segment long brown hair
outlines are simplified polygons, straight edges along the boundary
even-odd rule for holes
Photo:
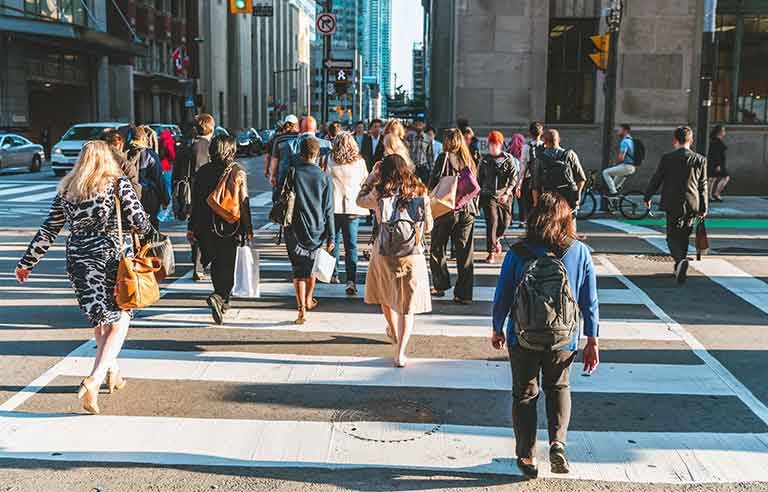
[[[425,186],[422,182],[413,172],[410,165],[403,157],[398,154],[392,154],[385,157],[380,166],[380,178],[375,187],[381,196],[390,196],[398,194],[405,200],[411,200],[418,196],[424,196],[427,191]]]
[[[464,167],[469,167],[473,174],[477,174],[476,164],[467,146],[462,133],[461,130],[453,128],[446,131],[443,144],[443,152],[455,155],[459,164],[459,171],[463,170]]]
[[[536,244],[542,245],[555,252],[564,252],[572,241],[577,239],[576,225],[572,210],[567,201],[558,193],[547,192],[542,194],[527,221],[526,232],[526,241]]]

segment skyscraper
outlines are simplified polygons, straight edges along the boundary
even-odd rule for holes
[[[364,99],[365,112],[368,119],[387,114],[386,98],[391,95],[391,60],[390,56],[391,44],[391,0],[361,0],[362,5],[363,29],[364,36],[362,40]]]
[[[416,103],[423,104],[426,98],[425,75],[425,52],[423,43],[419,42],[420,43],[414,43],[412,51],[412,100]]]

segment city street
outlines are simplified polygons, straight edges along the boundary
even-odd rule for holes
[[[395,369],[379,308],[345,296],[344,285],[318,285],[319,306],[300,327],[293,324],[296,314],[290,267],[284,245],[275,245],[276,227],[267,220],[271,194],[263,176],[263,157],[246,159],[261,275],[261,298],[235,300],[223,326],[213,325],[205,300],[212,286],[191,280],[190,249],[184,238],[186,225],[176,221],[160,226],[174,238],[178,272],[163,284],[161,302],[136,314],[119,362],[129,385],[112,395],[100,395],[101,416],[85,415],[75,395],[96,351],[91,330],[77,305],[64,269],[65,232],[22,287],[12,272],[46,213],[59,181],[46,166],[40,173],[0,172],[0,491],[131,491],[277,490],[294,491],[485,490],[544,491],[750,491],[768,490],[768,277],[768,219],[722,214],[708,222],[711,250],[701,261],[693,261],[687,285],[676,286],[665,244],[663,219],[629,222],[618,216],[603,216],[579,224],[597,266],[601,317],[601,365],[592,376],[583,375],[577,362],[572,371],[573,411],[568,450],[572,468],[568,477],[554,477],[549,471],[543,397],[540,402],[539,455],[543,479],[524,483],[515,464],[510,403],[511,376],[506,354],[490,347],[491,304],[500,266],[484,264],[485,222],[479,218],[475,233],[475,303],[468,307],[437,299],[432,314],[418,316],[407,369]],[[369,249],[370,227],[362,227],[361,248]],[[520,236],[522,229],[510,229],[505,250]],[[367,264],[362,260],[357,282],[363,286]]]

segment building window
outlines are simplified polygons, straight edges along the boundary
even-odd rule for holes
[[[598,33],[598,19],[565,19],[552,18],[550,22],[548,72],[547,70],[546,121],[553,123],[595,123],[595,98],[596,70],[588,55],[594,51],[589,37]]]
[[[765,125],[768,120],[768,66],[765,62],[768,51],[768,8],[762,6],[763,15],[747,11],[724,12],[717,16],[716,33],[717,53],[715,79],[713,86],[713,120],[720,122]]]
[[[24,5],[25,11],[31,17],[42,18],[48,20],[54,20],[72,24],[87,25],[86,17],[86,13],[81,0],[25,0]]]

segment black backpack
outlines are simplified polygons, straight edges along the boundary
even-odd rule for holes
[[[634,150],[631,156],[634,162],[634,166],[638,167],[642,165],[642,164],[646,158],[646,148],[644,144],[641,140],[633,138],[633,144]]]
[[[382,222],[379,226],[378,235],[379,254],[384,257],[399,258],[419,254],[423,239],[423,227],[425,207],[425,199],[421,197],[416,197],[409,201],[404,200],[397,195],[380,199],[379,204],[382,216]]]
[[[548,149],[537,153],[537,164],[541,188],[543,192],[551,191],[560,193],[566,195],[578,190],[572,170],[567,161],[569,150],[555,149]]]
[[[512,249],[525,263],[522,279],[517,287],[511,313],[515,322],[515,331],[519,345],[524,348],[537,351],[547,351],[558,350],[571,343],[574,333],[580,326],[579,308],[571,290],[566,268],[561,260],[563,255],[557,256],[551,253],[539,258],[522,242],[517,242]]]

